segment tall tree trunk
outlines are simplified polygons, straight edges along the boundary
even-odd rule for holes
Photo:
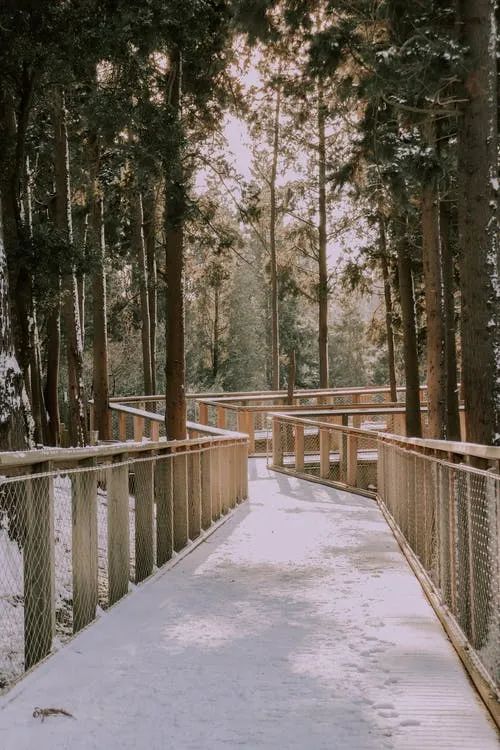
[[[319,194],[318,211],[319,215],[318,230],[318,259],[319,271],[318,304],[319,319],[318,324],[319,363],[319,382],[320,388],[328,388],[329,384],[328,339],[328,281],[327,258],[327,222],[326,199],[326,107],[324,101],[324,94],[322,82],[318,82],[317,126],[318,130],[318,184]]]
[[[137,267],[139,283],[141,316],[142,357],[143,367],[144,391],[145,395],[152,395],[151,337],[150,326],[150,312],[148,288],[146,253],[143,225],[144,221],[142,199],[141,193],[137,185],[134,185],[131,195],[131,211],[132,239],[135,256],[137,260]]]
[[[165,418],[167,438],[171,440],[181,440],[186,438],[185,351],[184,269],[184,220],[186,207],[185,180],[182,163],[181,128],[181,113],[182,67],[180,50],[175,47],[171,60],[171,68],[168,75],[167,88],[169,98],[168,105],[171,109],[176,127],[176,142],[173,153],[164,166],[166,173],[166,205],[165,216],[167,300],[166,309],[166,414]]]
[[[3,237],[0,200],[0,319],[1,323],[0,328],[0,450],[21,450],[32,447],[32,439],[31,421],[28,401],[24,387],[22,373],[17,361],[14,348],[10,308],[7,262]]]
[[[47,318],[47,343],[46,347],[47,355],[45,394],[45,401],[48,417],[48,441],[50,445],[56,446],[60,444],[60,424],[59,391],[60,351],[60,337],[61,289],[59,279],[53,293],[53,306]]]
[[[95,258],[92,279],[93,321],[93,377],[94,427],[98,432],[99,440],[110,440],[112,436],[111,415],[109,407],[108,341],[107,332],[107,310],[105,256],[104,210],[104,201],[99,177],[100,163],[100,150],[98,136],[93,134],[90,143],[91,180],[90,189],[89,242],[94,252]]]
[[[213,334],[212,361],[212,375],[214,382],[217,377],[219,365],[219,311],[220,293],[219,286],[216,284],[214,288],[214,311]]]
[[[388,368],[390,391],[390,398],[391,402],[397,402],[397,383],[396,378],[395,355],[393,323],[393,311],[392,294],[389,270],[385,220],[382,215],[379,215],[379,231],[380,253],[380,259],[384,289],[385,312],[388,360]]]
[[[437,176],[428,174],[422,188],[422,252],[426,315],[427,340],[426,344],[427,368],[428,437],[442,439],[446,437],[446,399],[444,311],[440,235],[440,215]],[[427,143],[431,149],[435,147],[435,127],[433,121],[424,126]]]
[[[156,378],[157,362],[156,349],[157,327],[157,271],[156,248],[156,236],[157,196],[154,188],[150,188],[145,194],[143,203],[144,217],[144,233],[147,261],[148,300],[149,304],[150,334],[151,381],[153,394],[155,394],[157,387]]]
[[[419,370],[416,325],[415,299],[413,281],[412,264],[405,230],[402,235],[397,238],[399,287],[402,318],[404,362],[406,391],[406,432],[408,436],[421,437],[422,433],[421,420]]]
[[[68,269],[62,269],[62,314],[66,344],[68,379],[69,423],[68,428],[71,445],[85,445],[87,441],[86,419],[83,386],[83,358],[77,283],[73,266]],[[70,247],[73,241],[70,190],[69,153],[64,92],[58,88],[55,94],[54,109],[55,155],[56,215],[56,225]]]
[[[273,129],[273,146],[270,182],[270,259],[271,281],[271,338],[272,360],[272,390],[279,390],[280,386],[279,326],[279,298],[277,252],[276,232],[277,224],[277,210],[276,187],[280,132],[281,88],[281,83],[278,83],[275,96],[275,105]]]
[[[458,143],[459,221],[459,255],[461,306],[462,373],[467,441],[485,444],[500,444],[500,299],[498,257],[497,79],[495,0],[460,0],[461,43],[467,51],[468,70],[464,83],[466,101],[459,123]]]
[[[443,288],[445,351],[446,391],[446,436],[448,440],[459,441],[461,436],[460,431],[458,383],[457,374],[456,328],[455,317],[454,288],[454,273],[453,256],[450,242],[451,224],[448,205],[442,200],[440,206],[440,225]]]

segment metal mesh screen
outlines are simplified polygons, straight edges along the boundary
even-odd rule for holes
[[[461,464],[453,464],[381,441],[379,448],[379,495],[389,513],[432,582],[442,604],[446,606],[470,645],[470,652],[478,667],[491,685],[500,688],[500,554],[499,540],[500,520],[500,475]]]
[[[54,471],[43,471],[19,477],[3,478],[0,484],[0,690],[9,685],[25,671],[50,653],[56,642],[63,642],[94,620],[99,610],[104,610],[128,593],[130,586],[144,580],[224,513],[246,497],[247,445],[242,441],[212,442],[203,447],[191,446],[179,453],[137,454],[137,458],[122,454],[103,465],[84,462],[76,468]]]

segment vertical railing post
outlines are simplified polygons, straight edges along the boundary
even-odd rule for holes
[[[350,487],[357,487],[358,473],[358,435],[355,433],[348,433],[347,438],[347,471],[346,484]]]
[[[174,549],[177,553],[185,547],[189,539],[188,520],[188,486],[187,463],[187,456],[185,452],[173,454],[173,521],[174,543]]]
[[[198,422],[204,425],[208,425],[209,420],[208,419],[208,405],[202,402],[198,402]]]
[[[129,582],[129,493],[127,453],[114,456],[114,463],[119,464],[108,469],[107,490],[107,533],[108,555],[108,599],[110,606],[127,594]]]
[[[95,468],[95,459],[80,462],[79,467],[87,467],[88,470],[71,475],[72,497],[72,568],[73,590],[73,633],[77,632],[94,620],[98,601],[98,567],[97,518],[97,472]]]
[[[118,437],[121,442],[125,442],[127,439],[127,414],[123,412],[118,412]]]
[[[213,521],[219,520],[221,513],[221,490],[219,473],[220,465],[220,460],[221,446],[218,442],[211,450],[211,469],[212,491],[212,517]]]
[[[134,464],[135,476],[135,582],[139,583],[152,574],[154,565],[154,463],[149,454],[143,455],[144,460],[139,461]]]
[[[201,454],[201,500],[202,504],[201,517],[201,525],[204,530],[208,529],[212,522],[212,465],[211,454],[212,450],[206,447]]]
[[[219,404],[216,408],[216,413],[217,427],[221,429],[226,429],[226,411],[224,407]]]
[[[143,417],[140,417],[134,414],[133,421],[133,436],[135,442],[141,442],[143,438],[144,434],[144,426],[145,422]]]
[[[193,540],[199,536],[201,532],[202,522],[201,478],[201,456],[200,451],[196,450],[188,454],[188,515],[189,539]]]
[[[156,534],[157,564],[159,568],[171,559],[173,551],[173,460],[172,454],[161,454],[156,458],[154,470],[156,511]]]
[[[295,427],[295,470],[300,473],[304,473],[304,425],[296,424]]]
[[[273,466],[279,467],[283,467],[283,449],[281,435],[281,423],[279,418],[273,417],[272,420],[272,460]]]
[[[25,670],[29,669],[50,653],[55,632],[55,580],[54,493],[52,476],[39,478],[27,479],[17,485],[25,497],[17,498],[20,507],[24,505],[26,512],[26,532],[23,551],[24,573],[24,610]],[[50,471],[50,464],[37,464],[36,470],[41,473]]]
[[[320,428],[319,432],[320,454],[320,477],[328,480],[330,473],[330,447],[329,443],[330,431],[326,428]]]

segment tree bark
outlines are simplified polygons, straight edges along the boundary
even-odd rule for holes
[[[467,441],[485,444],[500,444],[500,301],[498,251],[497,82],[495,0],[460,0],[461,42],[467,51],[468,70],[464,82],[466,102],[459,120],[458,145],[458,172],[459,258],[461,305],[462,379],[464,399]]]
[[[111,413],[109,407],[108,339],[107,334],[107,310],[105,254],[104,213],[104,200],[99,175],[100,151],[98,137],[94,134],[90,142],[91,183],[90,190],[89,243],[93,248],[95,256],[95,262],[92,277],[93,321],[93,377],[94,427],[98,432],[99,440],[110,440],[112,436]]]
[[[388,359],[388,368],[390,391],[390,399],[392,403],[397,402],[397,386],[395,360],[394,333],[393,328],[393,311],[392,294],[388,261],[385,219],[380,215],[379,220],[380,259],[384,289],[385,313]]]
[[[1,323],[0,328],[0,450],[21,450],[32,447],[32,428],[28,400],[24,387],[22,373],[16,358],[13,338],[10,308],[7,262],[3,238],[3,233],[1,215],[1,200],[0,203],[0,319]]]
[[[182,81],[181,54],[179,48],[174,48],[167,83],[169,98],[167,106],[171,108],[176,128],[176,141],[173,151],[164,166],[166,173],[166,206],[165,215],[167,300],[166,309],[166,322],[167,326],[166,345],[166,414],[165,418],[167,438],[171,440],[181,440],[186,438],[185,352],[184,267],[184,220],[186,207],[185,188],[185,180],[182,163],[181,128],[180,116]]]
[[[143,226],[144,222],[142,196],[138,186],[134,185],[131,194],[131,217],[133,252],[137,262],[140,297],[142,350],[144,390],[145,395],[152,395],[152,371],[150,317],[145,239]]]
[[[46,324],[47,332],[47,343],[46,347],[47,355],[45,394],[45,401],[48,417],[48,439],[49,445],[56,446],[60,444],[60,425],[59,392],[60,348],[60,336],[61,288],[59,278],[53,293],[53,308],[48,315]]]
[[[150,188],[145,194],[143,203],[144,217],[144,233],[147,261],[148,300],[149,304],[150,334],[150,348],[152,393],[155,394],[157,387],[156,379],[157,361],[156,351],[157,345],[156,341],[157,337],[157,271],[156,248],[156,224],[157,202],[156,194],[154,188]]]
[[[280,125],[281,95],[281,85],[279,82],[276,89],[273,131],[273,147],[270,183],[270,260],[271,282],[271,339],[272,361],[272,390],[279,390],[280,384],[279,330],[279,298],[276,231],[277,219],[277,207],[276,190],[277,170],[279,151]]]
[[[293,405],[294,393],[295,382],[296,376],[296,360],[295,349],[290,354],[289,359],[289,363],[287,383],[287,402],[289,405]]]
[[[69,422],[68,429],[71,444],[75,446],[87,444],[86,419],[83,386],[83,358],[77,285],[74,268],[62,269],[62,314],[66,344],[68,379]],[[70,247],[73,243],[70,188],[69,153],[64,92],[60,89],[56,89],[53,114],[54,120],[55,142],[56,225]]]
[[[461,437],[460,430],[458,380],[457,369],[456,334],[454,291],[454,271],[453,256],[450,243],[451,223],[449,215],[449,210],[445,202],[441,200],[440,207],[440,225],[443,288],[445,351],[446,393],[446,436],[448,440],[459,441]]]
[[[328,388],[329,384],[328,339],[328,281],[327,258],[327,222],[326,199],[326,110],[322,83],[318,81],[318,107],[317,116],[318,138],[318,182],[319,194],[318,211],[319,215],[318,232],[318,261],[319,271],[318,304],[319,319],[318,324],[319,363],[319,382],[320,388]]]
[[[406,393],[406,432],[407,436],[422,437],[420,401],[420,390],[416,322],[415,301],[411,257],[409,251],[407,238],[404,231],[402,236],[398,237],[397,243],[398,253],[398,270],[400,301],[402,317],[404,361]]]
[[[212,359],[212,375],[214,382],[216,379],[218,374],[219,364],[219,314],[220,292],[218,284],[216,284],[214,288],[214,311],[213,334]]]
[[[446,438],[446,397],[444,312],[440,234],[440,218],[437,176],[428,174],[422,187],[422,206],[421,210],[422,232],[422,252],[425,298],[427,338],[426,344],[427,368],[428,438],[442,439]],[[424,126],[428,144],[432,149],[435,145],[435,132],[433,122]]]

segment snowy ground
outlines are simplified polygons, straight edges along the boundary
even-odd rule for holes
[[[240,507],[231,519],[176,567],[145,584],[0,699],[0,746],[1,750],[125,749],[170,750],[428,750],[497,750],[499,737],[373,501],[282,475],[269,474],[262,460],[251,462],[251,502]],[[55,714],[42,721],[31,716],[35,707],[65,709],[75,718]]]

